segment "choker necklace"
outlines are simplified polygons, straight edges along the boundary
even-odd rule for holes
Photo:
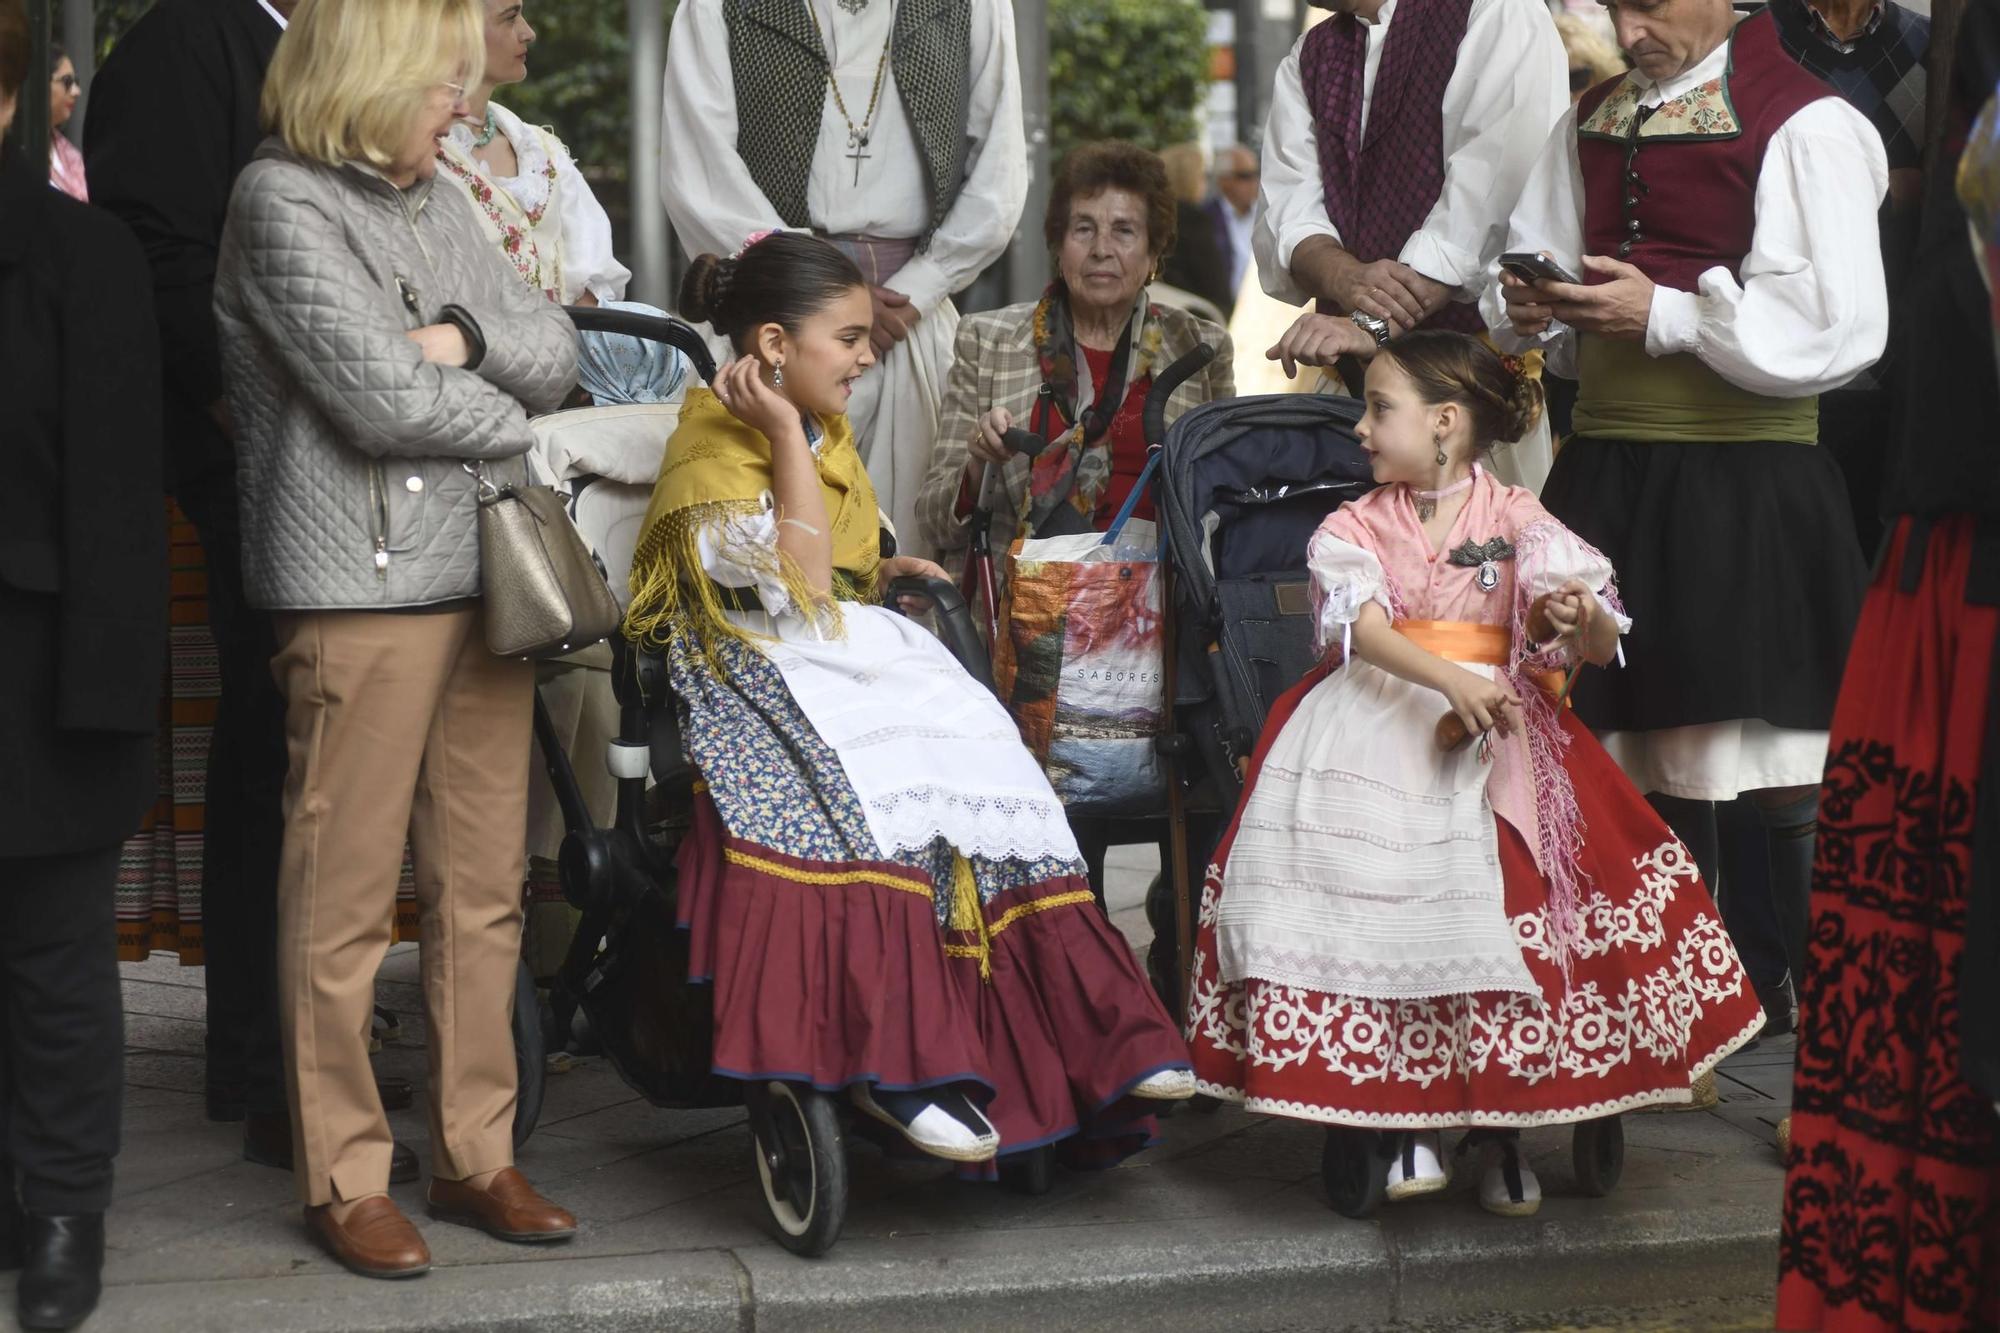
[[[1415,507],[1420,522],[1427,522],[1435,515],[1439,501],[1464,491],[1471,487],[1480,474],[1479,466],[1474,463],[1472,473],[1458,482],[1439,490],[1424,490],[1412,488],[1411,493],[1415,501]]]
[[[472,147],[476,149],[485,147],[490,144],[496,135],[497,128],[489,102],[485,112],[483,126],[473,137]]]

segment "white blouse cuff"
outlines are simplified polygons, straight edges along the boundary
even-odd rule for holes
[[[793,610],[790,594],[779,574],[778,523],[770,495],[765,494],[765,508],[760,513],[713,520],[702,527],[696,537],[704,574],[717,584],[727,588],[753,590],[764,612],[775,618]]]
[[[1695,352],[1699,345],[1700,298],[1698,294],[1664,286],[1656,286],[1652,297],[1645,340],[1645,351],[1653,357]]]

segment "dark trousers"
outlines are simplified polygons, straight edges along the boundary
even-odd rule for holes
[[[120,848],[115,845],[83,853],[41,857],[0,857],[0,1189],[18,1182],[19,1200],[27,1212],[49,1215],[100,1213],[109,1207],[120,1134],[123,1046],[122,1006],[115,942],[115,888]]]
[[[181,482],[176,499],[200,535],[206,560],[208,617],[219,655],[221,690],[207,771],[202,902],[207,1002],[207,1077],[211,1095],[231,1102],[240,1094],[244,1108],[253,1113],[277,1113],[287,1108],[277,999],[277,877],[283,830],[282,799],[287,767],[283,703],[270,670],[276,647],[271,618],[247,603],[241,568],[241,538],[234,474],[220,473]]]
[[[1792,965],[1787,951],[1787,933],[1771,877],[1768,833],[1752,801],[1743,797],[1716,807],[1720,833],[1720,881],[1718,897],[1726,929],[1759,995],[1776,995]],[[1804,904],[1797,904],[1797,917],[1804,919]],[[1801,980],[1799,972],[1792,971],[1795,984]]]
[[[1881,512],[1886,453],[1893,424],[1891,396],[1885,388],[1839,390],[1820,396],[1820,447],[1827,449],[1838,465],[1846,485],[1857,532],[1864,556],[1872,560],[1885,532]]]

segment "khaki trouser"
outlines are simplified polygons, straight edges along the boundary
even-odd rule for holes
[[[477,607],[418,613],[322,612],[279,614],[273,671],[285,699],[289,762],[279,894],[279,989],[299,1193],[307,1205],[358,1199],[387,1189],[392,1137],[375,1087],[366,1045],[376,974],[388,947],[405,833],[414,851],[426,1010],[433,1176],[457,1180],[513,1164],[511,1128],[517,1088],[510,1013],[519,949],[533,681],[533,665],[488,653]]]

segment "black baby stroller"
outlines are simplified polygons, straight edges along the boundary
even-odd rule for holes
[[[1308,539],[1328,513],[1374,488],[1370,464],[1353,431],[1364,403],[1349,397],[1304,393],[1218,401],[1189,411],[1167,434],[1157,504],[1166,528],[1169,727],[1160,745],[1169,763],[1173,861],[1147,911],[1156,932],[1148,969],[1177,1014],[1192,966],[1194,905],[1211,847],[1188,845],[1186,815],[1196,812],[1230,816],[1242,794],[1244,770],[1274,702],[1315,664],[1314,617],[1306,559]],[[1380,1206],[1395,1136],[1361,1128],[1330,1125],[1321,1163],[1331,1207],[1349,1217],[1368,1217]],[[1587,1194],[1602,1196],[1614,1187],[1623,1165],[1623,1130],[1616,1116],[1576,1124],[1572,1148],[1577,1179]]]
[[[617,780],[616,813],[608,828],[594,821],[549,713],[537,698],[536,732],[567,831],[558,860],[561,889],[582,917],[549,995],[554,1029],[563,1033],[580,1007],[607,1056],[626,1082],[656,1106],[687,1109],[747,1105],[753,1133],[753,1161],[779,1243],[802,1255],[821,1255],[837,1240],[847,1205],[846,1114],[836,1096],[805,1084],[774,1081],[750,1083],[715,1076],[710,1069],[712,1013],[709,987],[688,984],[688,940],[676,924],[675,854],[690,820],[697,774],[684,758],[677,713],[664,656],[613,636],[613,686],[619,706],[619,733],[603,760]],[[890,605],[909,595],[927,598],[945,646],[978,680],[989,680],[983,648],[958,590],[938,580],[900,579],[890,588]],[[675,320],[624,312],[576,309],[569,312],[579,329],[611,331],[671,344],[681,350],[705,381],[713,378],[715,364],[698,332]],[[517,1047],[522,1079],[517,1139],[524,1138],[540,1101],[541,1043],[531,1013],[517,1018]],[[872,1119],[853,1128],[872,1136],[877,1130]]]

